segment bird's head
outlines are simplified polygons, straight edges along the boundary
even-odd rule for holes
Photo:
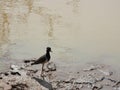
[[[53,52],[52,51],[50,47],[48,47],[45,49],[49,52]]]

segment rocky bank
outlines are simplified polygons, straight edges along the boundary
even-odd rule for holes
[[[4,72],[0,72],[0,90],[120,90],[120,73],[116,71],[109,66],[101,64],[89,64],[85,65],[85,67],[78,69],[80,68],[76,68],[76,70],[72,72],[67,71],[67,69],[63,68],[57,68],[57,66],[54,62],[50,62],[47,64],[46,65],[43,76],[40,75],[41,71],[40,65],[31,66],[30,63],[34,61],[30,60],[25,60],[21,66],[19,65],[11,65],[9,70]]]

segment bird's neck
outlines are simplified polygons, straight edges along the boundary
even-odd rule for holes
[[[47,50],[46,55],[49,59],[50,55],[50,52],[48,51]]]

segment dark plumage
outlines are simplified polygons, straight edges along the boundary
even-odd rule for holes
[[[42,56],[32,63],[31,64],[31,65],[42,64],[42,70],[43,72],[44,63],[48,62],[50,60],[51,56],[50,55],[51,49],[52,48],[48,47],[46,49],[46,54]]]

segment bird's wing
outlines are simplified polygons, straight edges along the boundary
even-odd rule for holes
[[[42,63],[46,61],[46,55],[44,55],[42,56],[36,60],[33,64],[38,64]]]

